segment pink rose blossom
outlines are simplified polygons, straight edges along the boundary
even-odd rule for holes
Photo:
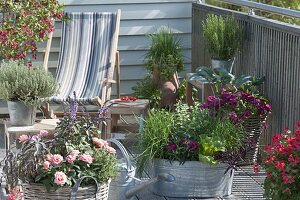
[[[102,148],[104,147],[109,144],[104,140],[100,139],[96,137],[94,137],[92,138],[93,144],[95,144],[97,147]]]
[[[45,161],[43,164],[43,169],[48,170],[50,165],[50,162],[49,161]]]
[[[109,153],[114,154],[116,154],[116,151],[113,147],[107,146],[106,149]]]
[[[69,155],[66,157],[66,161],[69,163],[73,163],[76,158],[76,156],[69,154],[71,155]]]
[[[63,161],[63,157],[62,156],[58,154],[54,154],[52,157],[51,162],[53,165],[58,165]]]
[[[58,185],[62,186],[66,183],[67,179],[67,177],[65,173],[63,172],[57,171],[59,172],[57,172],[53,175],[55,176],[54,180],[54,184],[55,183]]]
[[[73,151],[69,154],[76,157],[78,156],[80,152],[77,150],[71,150]]]
[[[79,160],[80,160],[89,164],[91,164],[93,161],[93,159],[91,155],[87,154],[83,154],[79,156]]]
[[[23,143],[29,140],[29,136],[24,134],[19,137],[19,142],[22,143]]]
[[[40,137],[47,137],[49,133],[48,132],[47,130],[40,130],[40,134],[39,132]]]

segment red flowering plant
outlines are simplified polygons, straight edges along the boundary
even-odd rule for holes
[[[17,60],[26,58],[28,52],[32,53],[32,58],[36,59],[37,55],[37,43],[42,42],[48,39],[48,34],[54,31],[54,19],[63,19],[63,6],[56,0],[11,0],[9,1],[5,0],[1,0],[0,3],[2,10],[2,17],[0,23],[0,58]]]
[[[100,183],[105,183],[117,175],[117,167],[116,150],[112,147],[104,140],[100,139],[100,135],[99,126],[105,118],[107,107],[102,107],[99,111],[97,119],[88,115],[76,116],[78,105],[76,100],[70,100],[70,113],[60,120],[57,126],[55,134],[51,136],[47,131],[43,130],[38,134],[31,136],[25,134],[20,136],[17,142],[21,147],[18,153],[9,152],[5,160],[5,164],[3,168],[7,184],[12,188],[16,187],[19,183],[39,183],[44,185],[48,191],[57,189],[61,187],[71,187],[80,179],[87,176],[95,178]],[[85,186],[95,184],[92,179],[84,179],[81,185]]]
[[[296,127],[294,132],[293,132],[287,128],[283,133],[277,134],[273,136],[271,145],[266,146],[265,157],[263,164],[267,176],[264,182],[265,196],[268,198],[275,200],[287,199],[292,200],[298,200],[300,196],[300,131],[300,122],[297,122]]]

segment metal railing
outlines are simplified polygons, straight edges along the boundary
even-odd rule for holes
[[[293,10],[285,8],[275,6],[261,3],[245,0],[219,0],[219,1],[227,3],[234,5],[249,7],[249,8],[261,10],[266,11],[272,13],[278,14],[291,17],[300,18],[300,11]]]
[[[273,107],[272,113],[268,120],[269,122],[269,127],[262,137],[264,143],[270,143],[272,135],[283,131],[285,127],[293,127],[295,122],[300,120],[300,26],[295,26],[258,16],[208,5],[204,3],[193,3],[192,34],[192,69],[194,70],[199,66],[210,66],[210,57],[205,49],[202,31],[202,21],[206,19],[207,14],[211,13],[219,15],[230,15],[233,13],[235,17],[244,31],[245,35],[241,49],[236,58],[234,66],[234,73],[239,74],[247,74],[259,77],[265,76],[266,80],[263,86],[262,91],[269,100]],[[257,3],[252,2],[229,0],[221,0],[232,3],[236,2],[243,6],[248,6],[257,8]],[[298,11],[293,12],[288,15],[299,15]],[[274,6],[268,6],[267,10],[272,10]],[[280,14],[284,14],[282,11],[287,9],[280,9]]]

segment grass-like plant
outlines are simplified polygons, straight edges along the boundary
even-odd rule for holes
[[[183,62],[183,56],[181,50],[180,41],[169,28],[160,28],[157,33],[149,35],[150,41],[150,48],[146,55],[146,67],[149,71],[153,72],[155,70],[159,70],[161,77],[165,80],[170,80],[176,71],[182,71],[184,67]]]
[[[233,16],[218,16],[213,14],[209,14],[207,18],[203,23],[203,34],[205,42],[205,46],[213,59],[222,60],[229,60],[233,58],[237,52],[240,46],[242,37],[242,32]]]
[[[172,129],[173,123],[173,114],[165,110],[152,109],[149,113],[146,120],[142,135],[141,136],[141,141],[138,148],[142,151],[138,158],[137,165],[137,170],[138,174],[142,174],[143,171],[146,165],[155,158],[162,158],[163,154],[162,148],[168,143],[169,135]]]
[[[0,68],[0,98],[5,100],[14,101],[22,101],[26,103],[33,104],[37,104],[43,98],[51,96],[57,92],[57,84],[54,77],[50,72],[46,72],[43,68],[39,67],[35,68],[26,66],[20,61],[16,61],[10,60],[8,61],[2,61]]]

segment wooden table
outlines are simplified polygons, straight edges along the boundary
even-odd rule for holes
[[[128,102],[126,102],[118,100],[112,100],[113,104],[110,108],[109,111],[111,115],[112,120],[111,122],[111,126],[110,130],[114,129],[118,124],[118,120],[120,115],[133,115],[139,117],[139,131],[140,133],[144,125],[144,120],[146,116],[149,106],[149,100],[147,99],[137,99],[136,101]]]
[[[212,86],[205,78],[198,77],[200,78],[196,80],[189,80],[192,75],[195,75],[195,73],[187,73],[186,76],[187,83],[186,94],[186,101],[189,106],[190,106],[193,104],[192,91],[193,89],[191,88],[195,87],[198,91],[199,94],[198,95],[200,99],[200,102],[202,102],[206,101],[207,97],[213,95],[213,91]]]
[[[57,125],[57,122],[59,122],[59,119],[43,119],[38,121],[32,126],[11,126],[8,120],[3,120],[2,123],[4,123],[5,133],[5,147],[6,149],[10,149],[10,145],[14,143],[19,137],[20,135],[25,134],[33,135],[39,133],[40,130],[46,130],[53,133]]]

